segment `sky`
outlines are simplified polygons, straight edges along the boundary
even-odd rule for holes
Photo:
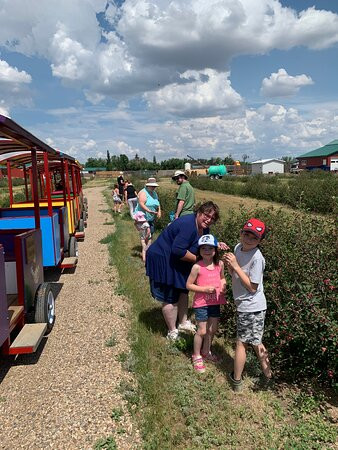
[[[137,154],[150,160],[155,156],[158,161],[174,157],[183,158],[188,154],[196,158],[224,157],[230,155],[237,160],[248,154],[250,161],[303,154],[338,138],[338,0],[44,0],[0,0],[0,113],[6,115],[52,146],[84,162],[90,157],[105,157],[107,150],[113,155],[125,154],[131,159]]]

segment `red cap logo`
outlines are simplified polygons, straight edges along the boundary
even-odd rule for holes
[[[243,228],[243,231],[248,231],[254,234],[261,239],[263,236],[266,228],[264,222],[261,221],[255,218],[250,218],[246,223]]]

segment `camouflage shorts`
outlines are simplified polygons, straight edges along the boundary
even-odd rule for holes
[[[264,311],[252,312],[247,313],[243,312],[237,312],[237,339],[244,343],[246,343],[254,345],[258,345],[262,343],[262,339],[264,330],[264,323],[266,312],[264,309]]]

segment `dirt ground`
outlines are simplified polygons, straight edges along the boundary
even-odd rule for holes
[[[131,449],[139,447],[140,441],[139,432],[132,420],[119,388],[121,382],[134,383],[132,375],[122,370],[117,358],[120,353],[129,351],[127,337],[129,324],[128,319],[128,303],[113,292],[116,281],[116,271],[109,265],[108,246],[99,242],[113,231],[113,226],[104,224],[111,221],[111,216],[105,211],[107,207],[102,194],[103,187],[92,187],[85,191],[89,205],[89,215],[85,241],[79,244],[79,262],[75,273],[64,273],[59,278],[55,272],[47,275],[55,280],[54,290],[58,293],[56,304],[56,323],[49,337],[45,339],[36,354],[19,356],[15,359],[0,359],[0,448],[8,450],[19,449],[91,449],[98,439],[114,435],[118,448]],[[111,419],[112,410],[119,410],[120,420]]]

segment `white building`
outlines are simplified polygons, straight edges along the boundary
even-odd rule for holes
[[[269,174],[284,173],[284,169],[285,163],[283,160],[273,159],[266,159],[257,161],[251,163],[252,172],[253,176],[255,174]]]

